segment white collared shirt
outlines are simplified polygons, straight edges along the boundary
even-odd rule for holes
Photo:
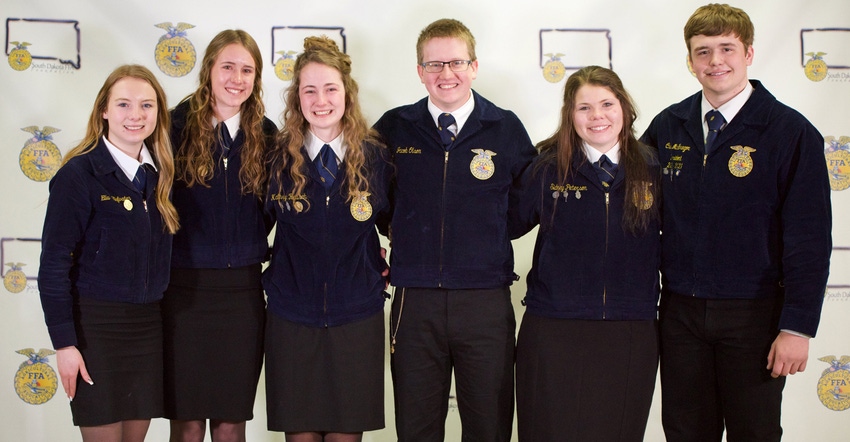
[[[146,146],[143,144],[140,152],[141,162],[137,159],[130,156],[115,146],[104,136],[103,141],[112,157],[130,181],[133,181],[137,172],[138,168],[142,164],[149,164],[155,170],[157,170],[156,166],[150,153]]]
[[[315,160],[324,144],[329,144],[337,158],[338,164],[343,161],[347,146],[343,145],[343,134],[341,133],[333,140],[326,143],[319,138],[309,130],[308,130],[305,136],[304,144],[308,154],[308,157]]]
[[[588,159],[592,163],[596,163],[600,159],[603,154],[602,152],[584,142],[583,143],[583,150]],[[619,143],[616,143],[611,149],[604,153],[609,159],[615,165],[619,163]]]
[[[236,136],[241,125],[241,112],[237,112],[236,114],[224,121],[232,140],[235,140]],[[218,126],[219,121],[213,116],[212,123],[214,128]]]
[[[722,115],[726,122],[719,130],[723,130],[732,120],[747,102],[754,89],[751,83],[748,80],[744,89],[738,94],[715,110],[719,111]],[[710,110],[714,109],[703,93],[702,97],[701,108],[702,123],[704,134],[704,140],[707,136],[709,131],[707,122],[704,117]]]
[[[447,129],[452,132],[455,136],[459,133],[463,126],[470,116],[474,108],[474,99],[471,90],[469,98],[461,107],[450,113],[455,119],[455,124],[448,127]],[[428,108],[429,112],[432,116],[435,126],[439,126],[438,116],[446,112],[438,108],[429,98],[428,103]]]

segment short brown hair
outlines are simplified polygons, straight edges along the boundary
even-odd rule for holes
[[[688,20],[684,28],[684,36],[688,51],[691,52],[690,39],[697,35],[716,36],[732,34],[737,36],[747,49],[752,45],[754,38],[754,26],[748,15],[741,9],[733,7],[727,4],[708,4],[697,9]]]
[[[422,30],[417,41],[417,62],[421,64],[425,61],[423,58],[423,49],[425,44],[430,40],[436,38],[457,38],[465,42],[467,47],[470,59],[473,61],[477,59],[475,53],[475,40],[470,30],[460,21],[453,19],[441,19],[431,23]]]

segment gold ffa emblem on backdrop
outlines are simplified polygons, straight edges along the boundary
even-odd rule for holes
[[[33,180],[41,182],[50,180],[61,165],[62,156],[57,146],[53,143],[51,134],[58,132],[60,129],[47,126],[41,129],[36,126],[29,126],[21,129],[30,133],[34,136],[27,140],[19,155],[19,164],[24,175]]]
[[[293,77],[295,61],[297,52],[292,50],[286,51],[283,50],[275,52],[282,56],[275,62],[274,69],[276,76],[283,81],[291,81]]]
[[[367,198],[371,195],[369,192],[356,192],[358,193],[354,196],[350,205],[350,212],[354,219],[361,222],[367,221],[371,216],[373,212],[373,209]]]
[[[53,368],[49,365],[47,356],[55,354],[55,351],[47,349],[41,349],[37,352],[31,348],[18,350],[17,353],[27,356],[28,360],[21,364],[15,375],[14,382],[14,388],[20,399],[29,404],[35,405],[39,405],[48,401],[53,397],[57,390],[58,382],[57,376]]]
[[[737,145],[729,147],[737,153],[733,154],[728,163],[729,171],[735,176],[740,178],[748,175],[753,169],[753,161],[750,154],[756,151],[756,149],[746,146]]]
[[[155,49],[155,60],[158,67],[163,73],[172,77],[181,77],[187,75],[194,67],[196,60],[196,51],[191,41],[187,39],[185,30],[195,27],[191,24],[180,22],[175,27],[169,22],[164,22],[154,26],[167,30],[166,34],[160,37]]]
[[[833,135],[825,137],[825,157],[827,165],[830,186],[833,191],[839,191],[847,189],[850,185],[850,136],[842,136],[836,139]]]
[[[804,69],[805,74],[808,79],[814,82],[818,82],[823,80],[827,77],[828,71],[828,67],[822,56],[827,54],[823,52],[809,52],[804,54],[811,57],[806,63]]]
[[[566,54],[560,53],[548,53],[543,55],[549,57],[549,60],[544,64],[543,71],[543,76],[549,83],[556,83],[560,81],[565,77],[566,69],[560,58]]]
[[[25,42],[21,42],[13,41],[9,43],[16,47],[8,54],[8,63],[15,71],[23,71],[30,67],[32,62],[32,57],[30,53],[26,48],[31,43]]]
[[[492,177],[495,172],[495,165],[491,157],[498,155],[494,152],[483,149],[472,149],[470,150],[477,155],[471,160],[470,167],[470,171],[474,177],[480,180],[486,180]]]
[[[27,284],[27,278],[25,274],[20,268],[26,264],[20,263],[6,263],[5,265],[10,267],[10,269],[3,277],[4,286],[10,293],[19,293],[25,289]]]
[[[830,364],[830,367],[824,370],[818,382],[817,389],[818,397],[823,405],[832,410],[837,411],[843,411],[850,408],[850,356],[843,356],[839,359],[831,355],[819,358],[819,360]]]

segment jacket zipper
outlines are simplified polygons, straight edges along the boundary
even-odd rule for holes
[[[439,260],[439,276],[438,287],[442,288],[443,274],[444,240],[445,228],[446,198],[446,191],[447,169],[449,157],[449,151],[444,152],[444,165],[442,186],[441,205],[440,241]]]
[[[607,256],[609,240],[609,214],[610,192],[606,191],[605,195],[605,248],[603,258],[605,260],[607,260]],[[607,288],[605,283],[605,279],[603,276],[603,307],[602,318],[606,320],[607,291]],[[604,265],[603,267],[603,273],[604,271]]]

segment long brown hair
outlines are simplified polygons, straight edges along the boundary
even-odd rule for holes
[[[279,184],[282,170],[289,164],[291,178],[294,184],[293,194],[298,196],[302,193],[308,178],[307,163],[301,153],[309,123],[303,116],[299,95],[301,83],[300,75],[303,68],[310,63],[319,63],[335,69],[341,74],[345,96],[345,110],[341,120],[343,143],[347,146],[344,163],[347,177],[348,202],[359,192],[367,192],[369,188],[368,170],[365,166],[366,160],[362,144],[366,142],[381,147],[377,134],[367,123],[361,111],[358,96],[358,85],[351,75],[351,60],[349,56],[340,51],[336,43],[326,36],[305,38],[304,51],[296,58],[291,85],[283,92],[286,108],[282,115],[283,127],[278,134],[274,157],[283,160],[275,173]]]
[[[228,45],[237,44],[245,48],[251,56],[255,65],[255,76],[251,95],[242,103],[240,113],[240,127],[244,135],[244,142],[240,156],[242,164],[239,174],[243,194],[252,193],[261,198],[265,191],[266,179],[265,151],[266,139],[262,129],[265,110],[262,98],[263,89],[261,78],[263,67],[263,60],[258,45],[248,33],[242,30],[224,30],[215,36],[206,48],[198,79],[199,86],[197,90],[182,101],[189,101],[189,109],[181,143],[177,152],[178,178],[183,181],[190,187],[197,185],[208,186],[207,181],[212,178],[215,166],[211,146],[216,145],[218,133],[210,123],[214,116],[215,98],[212,91],[211,77],[212,70],[219,55]]]
[[[63,161],[63,165],[76,156],[87,154],[96,147],[100,139],[108,134],[108,121],[103,118],[104,111],[106,112],[112,88],[119,80],[130,77],[142,80],[150,84],[155,92],[157,110],[156,127],[152,134],[143,141],[155,160],[159,174],[159,178],[156,190],[156,205],[163,219],[164,227],[169,233],[174,234],[179,228],[179,218],[176,210],[170,200],[170,196],[174,175],[174,166],[172,148],[169,137],[170,121],[166,96],[161,86],[152,72],[142,65],[122,65],[117,68],[108,76],[97,95],[90,115],[85,135],[81,142],[67,153]]]
[[[537,145],[541,156],[540,167],[546,164],[556,164],[558,178],[564,183],[575,171],[572,165],[576,155],[586,159],[582,149],[583,142],[574,125],[574,112],[578,90],[585,85],[604,87],[614,94],[620,104],[624,121],[622,129],[619,135],[620,157],[619,167],[625,167],[625,203],[622,223],[624,228],[633,233],[646,231],[650,221],[659,217],[658,206],[659,185],[657,176],[651,173],[648,167],[650,163],[656,163],[656,156],[650,148],[636,139],[633,125],[637,118],[637,111],[633,101],[615,71],[598,66],[587,66],[573,73],[566,82],[559,128],[552,136]],[[643,203],[637,200],[644,198],[646,190],[650,192],[655,202],[649,209],[642,210]]]

